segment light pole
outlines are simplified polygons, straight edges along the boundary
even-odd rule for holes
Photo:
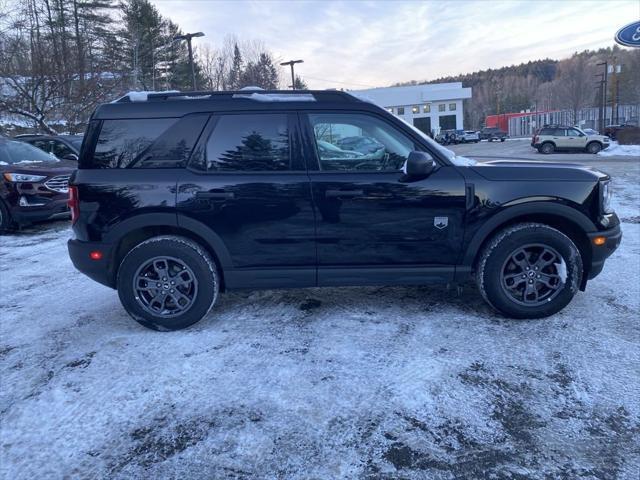
[[[607,107],[607,96],[608,70],[608,63],[606,60],[605,62],[597,63],[596,66],[604,66],[603,81],[603,102],[602,100],[603,106],[603,130],[606,125]]]
[[[294,64],[300,63],[304,63],[304,61],[302,60],[291,60],[287,62],[280,63],[281,66],[287,66],[287,65],[291,67],[291,72],[292,84],[291,86],[292,90],[295,90],[295,81],[294,68]]]
[[[194,64],[193,57],[192,45],[191,40],[195,37],[201,37],[205,36],[203,32],[197,32],[195,33],[190,33],[186,34],[178,35],[173,38],[174,41],[183,40],[187,41],[190,65],[192,77],[192,88],[195,92],[197,88],[196,85],[196,80]]]

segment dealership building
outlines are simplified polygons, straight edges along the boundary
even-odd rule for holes
[[[461,82],[418,85],[368,89],[353,92],[367,98],[426,133],[437,132],[442,130],[457,129],[463,129],[463,100],[471,98],[472,89],[463,87]]]

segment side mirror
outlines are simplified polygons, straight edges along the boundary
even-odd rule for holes
[[[403,172],[409,177],[416,178],[423,178],[429,176],[436,168],[436,164],[433,158],[428,153],[419,151],[410,152]]]
[[[64,160],[77,161],[78,161],[79,157],[75,154],[71,153],[67,154],[63,157]]]

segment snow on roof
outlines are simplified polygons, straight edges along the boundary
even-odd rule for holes
[[[116,103],[120,100],[124,98],[128,97],[129,101],[134,102],[143,102],[147,101],[150,94],[156,94],[177,93],[181,93],[177,90],[171,90],[167,91],[131,91],[119,98],[113,101],[112,103]]]
[[[257,101],[266,102],[287,102],[306,101],[315,102],[316,100],[314,96],[308,93],[294,94],[261,93],[254,93],[250,94],[234,94],[232,98],[244,98]]]

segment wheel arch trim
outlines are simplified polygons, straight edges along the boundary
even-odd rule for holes
[[[562,204],[546,201],[534,201],[510,206],[496,214],[485,222],[482,226],[473,236],[466,247],[461,264],[464,266],[472,266],[479,253],[482,246],[495,232],[518,218],[530,215],[545,215],[552,216],[569,221],[586,233],[597,231],[595,224],[584,214],[571,207]],[[528,221],[524,217],[522,221]]]

